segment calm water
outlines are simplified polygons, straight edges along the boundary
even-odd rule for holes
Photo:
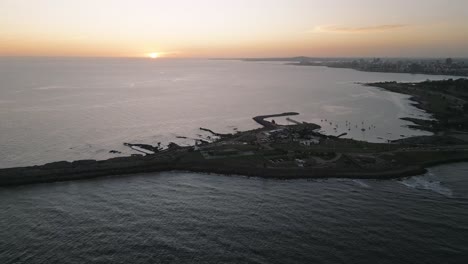
[[[432,168],[428,174],[397,181],[345,180],[285,181],[174,172],[9,188],[0,188],[0,263],[468,263],[468,162]],[[151,143],[176,141],[185,144],[193,143],[176,136],[196,137],[201,126],[224,132],[257,128],[251,117],[260,114],[297,111],[302,114],[295,119],[323,124],[325,132],[335,134],[348,131],[353,138],[377,141],[425,133],[406,128],[407,123],[398,119],[405,116],[431,117],[409,105],[407,97],[359,85],[355,82],[387,81],[414,81],[445,78],[437,76],[358,72],[353,70],[287,66],[276,63],[249,63],[238,61],[90,59],[2,59],[0,65],[0,167],[39,164],[50,161],[113,157],[109,150],[119,150],[126,156],[133,152],[122,146],[122,142]],[[346,120],[356,124],[376,125],[376,129],[363,133],[358,129],[342,131]],[[334,122],[327,125],[322,119]]]
[[[331,134],[350,133],[350,137],[372,141],[384,140],[425,133],[403,127],[409,123],[398,119],[407,116],[428,116],[410,105],[404,96],[360,85],[355,82],[392,81],[416,81],[445,78],[438,76],[360,72],[348,69],[333,69],[321,67],[301,67],[284,65],[280,63],[259,63],[235,61],[118,59],[0,59],[0,167],[40,164],[57,160],[100,159],[115,157],[109,150],[120,150],[125,156],[135,152],[123,146],[123,142],[155,144],[160,141],[166,144],[172,141],[192,145],[194,140],[180,140],[176,136],[196,137],[200,126],[223,132],[233,132],[234,128],[245,130],[258,127],[251,118],[256,115],[293,111],[302,113],[295,119],[322,124],[326,132]],[[347,120],[358,126],[349,131],[344,128]],[[376,124],[376,128],[362,133],[361,126],[363,122],[365,127]],[[321,121],[322,118],[332,121],[332,125]],[[338,130],[331,129],[338,124]]]
[[[18,187],[0,190],[0,263],[254,263],[468,263],[468,163],[433,168],[428,175],[397,181],[348,180],[284,181],[228,176],[181,173],[166,173]]]

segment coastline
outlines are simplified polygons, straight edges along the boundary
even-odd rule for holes
[[[9,186],[95,178],[99,177],[170,171],[186,171],[198,173],[209,173],[229,175],[241,175],[275,179],[322,178],[385,179],[399,178],[423,174],[428,167],[455,162],[468,161],[468,140],[458,139],[452,130],[454,126],[460,129],[460,123],[451,123],[447,117],[459,119],[459,109],[446,108],[446,105],[453,105],[454,100],[463,100],[458,97],[440,96],[416,86],[434,85],[440,88],[449,81],[414,84],[390,82],[363,84],[387,90],[410,95],[417,102],[416,106],[434,115],[435,120],[404,119],[413,122],[420,128],[437,133],[433,136],[411,137],[387,143],[373,143],[340,138],[335,136],[325,135],[316,131],[321,127],[313,123],[299,122],[285,126],[265,119],[274,117],[300,115],[294,112],[252,117],[262,128],[230,134],[220,134],[206,128],[199,128],[211,133],[218,138],[211,142],[200,140],[193,146],[182,147],[175,144],[164,150],[157,146],[124,143],[131,147],[136,146],[149,152],[146,156],[119,157],[101,161],[91,160],[81,160],[72,162],[62,161],[36,166],[0,169],[0,186]],[[462,85],[466,85],[468,80],[461,80]],[[436,105],[434,97],[441,98]]]
[[[210,173],[228,175],[240,175],[276,179],[291,179],[306,178],[310,179],[325,178],[380,179],[392,179],[424,174],[427,167],[448,163],[463,161],[468,161],[468,147],[456,149],[449,147],[443,150],[428,147],[424,148],[418,147],[412,151],[405,149],[407,145],[358,142],[353,140],[336,138],[331,136],[322,135],[324,141],[335,141],[344,144],[358,144],[359,148],[363,147],[366,151],[334,146],[336,152],[344,152],[332,154],[339,157],[336,162],[324,163],[329,165],[307,166],[289,162],[284,167],[274,167],[274,163],[266,165],[267,160],[280,159],[286,159],[290,153],[275,153],[269,158],[258,161],[256,156],[248,156],[244,157],[234,156],[206,159],[194,157],[201,155],[191,147],[175,147],[152,155],[114,158],[102,161],[90,160],[84,160],[71,162],[61,161],[38,166],[0,169],[0,186],[11,186],[95,178],[99,177],[125,175],[143,173],[170,171],[187,171],[197,173]],[[199,147],[222,152],[230,149],[219,143],[230,142],[235,135],[228,135],[212,143],[206,143]],[[238,133],[237,137],[248,137],[254,134],[275,131],[286,128],[270,123],[271,127]],[[317,130],[317,125],[312,124],[290,125],[289,129],[302,129],[312,126]],[[258,151],[259,156],[266,156],[270,152],[276,151],[260,146]],[[418,157],[423,156],[429,154],[429,159],[418,160],[410,157]],[[259,116],[260,122],[268,122],[263,119],[272,116]],[[369,162],[365,160],[374,159],[381,161],[373,161]],[[281,116],[292,114],[287,112]],[[294,157],[290,160],[299,160]]]
[[[441,62],[437,59],[425,61],[414,59],[413,60],[403,59],[404,60],[394,58],[386,59],[375,58],[371,59],[357,58],[352,59],[348,58],[317,58],[302,56],[297,57],[269,58],[245,58],[240,60],[250,62],[283,62],[287,65],[298,66],[315,66],[331,68],[352,69],[357,71],[366,72],[397,73],[452,76],[456,78],[464,77],[464,78],[468,77],[468,67],[466,67],[464,62],[455,62],[450,58],[445,59],[451,61],[447,62]]]
[[[346,69],[351,69],[357,71],[364,72],[385,73],[393,73],[412,74],[416,74],[429,75],[438,76],[442,75],[447,76],[451,76],[455,78],[461,78],[459,77],[467,78],[468,74],[462,75],[464,74],[454,73],[439,73],[435,72],[417,71],[413,71],[409,72],[407,71],[385,70],[377,70],[363,69],[350,66],[335,66],[323,64],[305,64],[294,62],[292,63],[287,63],[287,65],[300,66],[305,66],[314,67],[314,66],[331,68]]]
[[[281,169],[274,169],[254,168],[240,167],[232,168],[226,167],[191,166],[162,164],[157,166],[150,166],[146,165],[142,167],[121,167],[89,170],[73,166],[73,162],[70,162],[68,168],[63,167],[59,173],[57,170],[49,170],[41,168],[36,168],[40,166],[7,169],[11,172],[3,172],[0,187],[67,181],[96,178],[100,177],[129,175],[145,173],[154,173],[172,171],[183,171],[197,173],[217,174],[226,175],[240,175],[244,176],[286,180],[289,179],[298,179],[305,178],[309,179],[330,178],[374,179],[387,179],[398,178],[422,174],[426,172],[424,168],[415,166],[396,170],[381,172],[367,172],[369,173],[342,171],[344,172],[326,170],[320,171]],[[27,179],[22,179],[17,176],[20,174],[27,174],[31,177]],[[13,174],[15,175],[6,179],[5,174]]]
[[[468,132],[468,99],[463,90],[468,88],[468,78],[461,78],[454,80],[451,79],[442,81],[426,81],[418,83],[406,83],[388,82],[368,83],[362,84],[371,87],[376,87],[384,90],[401,94],[410,95],[409,99],[413,106],[430,114],[435,118],[433,120],[405,117],[401,118],[402,120],[409,121],[415,124],[412,128],[424,130],[435,133],[439,133],[444,135],[449,134],[451,130],[456,130]]]
[[[53,163],[37,166],[13,168],[0,170],[0,187],[4,187],[79,180],[113,176],[129,176],[144,173],[153,173],[175,171],[180,171],[196,173],[216,174],[225,175],[240,175],[250,177],[254,177],[283,180],[302,179],[340,178],[357,179],[372,179],[381,180],[396,179],[425,174],[428,168],[445,164],[463,162],[468,162],[468,152],[462,156],[458,155],[451,157],[434,160],[417,165],[412,165],[400,168],[380,171],[361,171],[318,169],[279,168],[271,169],[258,167],[254,168],[250,167],[238,167],[210,165],[177,164],[161,163],[147,163],[142,160],[133,160],[134,164],[121,163],[117,161],[120,165],[109,165],[113,159],[102,161],[91,161],[86,165],[78,165],[76,164],[83,161],[67,162],[61,162],[60,167]],[[146,164],[139,164],[143,162]]]

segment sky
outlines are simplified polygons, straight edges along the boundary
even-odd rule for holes
[[[468,0],[262,0],[66,0],[0,0],[0,56],[76,56],[107,57],[150,57],[219,58],[308,56],[326,57],[468,57]]]

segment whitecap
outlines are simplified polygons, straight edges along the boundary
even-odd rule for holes
[[[369,188],[371,187],[363,181],[361,180],[352,180],[353,182],[362,187]]]
[[[444,196],[451,198],[453,194],[452,190],[445,186],[439,181],[431,179],[433,175],[429,172],[428,174],[424,176],[420,176],[412,177],[399,181],[402,184],[410,188],[424,190],[429,190]]]
[[[66,88],[65,86],[51,85],[47,86],[43,86],[37,87],[32,88],[32,90],[49,90],[62,89]]]

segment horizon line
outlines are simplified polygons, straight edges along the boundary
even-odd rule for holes
[[[234,60],[257,59],[269,59],[273,60],[276,59],[280,60],[300,58],[325,59],[335,58],[338,59],[355,59],[359,58],[362,59],[366,58],[369,59],[373,58],[394,59],[444,59],[448,58],[457,59],[468,59],[468,56],[443,56],[445,57],[437,56],[433,57],[417,56],[352,56],[310,56],[306,55],[288,56],[277,56],[245,57],[241,56],[237,57],[169,57],[171,56],[156,58],[157,59],[141,56],[92,56],[86,55],[82,56],[78,55],[0,55],[0,58],[74,58],[78,59],[81,58],[86,59],[84,58],[120,59],[138,59],[153,60],[184,59],[194,59],[217,60]]]

